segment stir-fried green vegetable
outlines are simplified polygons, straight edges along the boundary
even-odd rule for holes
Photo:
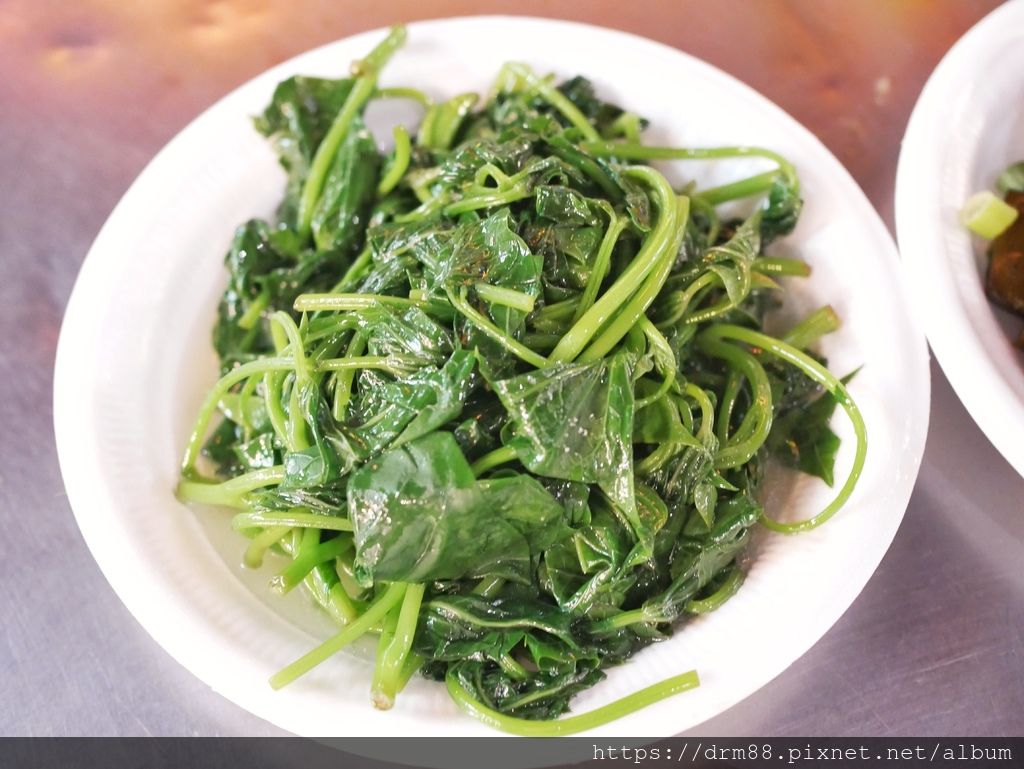
[[[372,702],[387,709],[414,672],[445,681],[458,706],[495,727],[519,734],[560,734],[590,728],[698,683],[696,673],[684,673],[591,713],[559,721],[573,696],[645,646],[668,636],[685,617],[715,610],[741,587],[741,556],[755,524],[793,533],[822,523],[847,500],[861,471],[866,446],[863,422],[845,387],[808,348],[839,323],[825,307],[779,337],[766,334],[762,322],[783,295],[776,278],[810,273],[803,261],[764,254],[765,245],[793,230],[802,204],[796,170],[774,152],[750,147],[683,149],[644,146],[638,139],[645,120],[599,99],[589,81],[579,77],[557,85],[520,64],[506,65],[486,102],[469,93],[438,103],[412,88],[380,88],[377,75],[404,38],[399,27],[343,80],[294,77],[280,84],[255,126],[273,142],[289,178],[277,219],[241,225],[226,259],[230,277],[213,336],[224,374],[202,406],[184,457],[180,499],[237,508],[234,527],[251,539],[244,562],[255,567],[269,549],[290,558],[271,586],[282,593],[301,585],[342,627],[337,635],[272,677],[282,687],[367,632],[379,635]],[[772,521],[757,499],[770,456],[831,483],[839,440],[828,426],[837,403],[853,422],[857,445],[851,471],[829,508],[800,524]],[[674,188],[647,160],[717,161],[758,157],[774,168],[714,189]],[[365,106],[379,98],[410,98],[426,107],[419,128],[395,126],[393,151],[382,153],[362,120]],[[717,205],[749,198],[747,218],[722,218]],[[203,455],[220,478],[199,474]]]

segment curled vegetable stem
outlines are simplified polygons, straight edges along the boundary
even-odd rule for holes
[[[610,267],[612,254],[619,237],[628,224],[628,218],[617,215],[611,206],[607,206],[607,213],[609,217],[609,223],[604,235],[582,294],[579,300],[572,318],[573,323],[577,322],[594,303]]]
[[[258,488],[278,484],[285,478],[285,470],[283,466],[273,466],[252,471],[220,483],[212,483],[195,480],[180,480],[176,492],[179,500],[207,504],[239,507],[243,506],[243,495]]]
[[[480,703],[462,684],[452,671],[447,674],[446,683],[450,696],[464,712],[491,727],[508,733],[530,737],[552,737],[572,734],[593,729],[678,693],[698,687],[700,682],[696,671],[689,671],[633,693],[616,701],[587,713],[551,721],[536,721],[504,715]]]
[[[644,314],[639,320],[637,325],[643,332],[654,354],[655,362],[661,362],[660,371],[663,377],[663,382],[656,391],[647,397],[636,401],[635,407],[637,411],[659,399],[671,389],[676,380],[677,372],[677,364],[674,352],[664,336]]]
[[[725,445],[729,439],[728,432],[735,406],[742,388],[742,377],[734,370],[730,370],[728,374],[720,404],[717,425],[717,436],[721,445]]]
[[[500,190],[507,189],[514,184],[513,178],[504,173],[498,166],[493,163],[488,162],[480,166],[474,175],[474,186],[481,188],[488,188],[488,181],[494,181],[493,187]]]
[[[695,400],[701,412],[701,423],[696,436],[703,445],[707,445],[714,433],[714,406],[710,398],[702,388],[692,383],[687,383],[684,388],[684,393]]]
[[[657,446],[652,452],[642,459],[635,462],[635,471],[637,475],[641,477],[650,475],[662,467],[682,448],[683,444],[678,442],[664,442]]]
[[[649,167],[629,167],[623,173],[648,183],[654,195],[659,217],[634,259],[607,291],[575,323],[562,339],[548,358],[549,363],[570,362],[576,358],[591,339],[633,295],[641,286],[644,280],[658,265],[668,244],[676,234],[679,210],[674,192],[664,176]],[[628,331],[628,327],[622,330],[623,335]]]
[[[547,365],[548,361],[542,356],[506,334],[469,304],[466,298],[466,287],[462,287],[458,295],[448,290],[447,295],[451,304],[471,323],[486,335],[510,352],[536,368],[541,368]]]
[[[589,141],[582,144],[583,149],[593,155],[601,157],[616,157],[629,160],[654,160],[658,159],[697,160],[712,160],[727,157],[763,157],[776,163],[789,184],[795,188],[798,184],[798,178],[795,167],[783,156],[775,152],[764,148],[751,146],[731,146],[708,148],[684,148],[649,146],[628,142]]]
[[[221,399],[233,386],[251,376],[274,372],[292,370],[294,363],[292,359],[285,357],[269,357],[248,362],[237,367],[221,377],[208,394],[201,405],[186,448],[182,463],[182,474],[186,477],[195,476],[195,464],[198,459],[202,444],[209,422]]]
[[[393,157],[390,165],[378,184],[377,193],[379,197],[384,197],[394,189],[401,180],[408,168],[411,156],[411,137],[403,125],[396,125],[393,129],[393,135],[395,144]]]
[[[714,465],[716,469],[726,469],[740,466],[749,461],[764,443],[770,433],[773,418],[771,385],[762,366],[752,354],[736,346],[723,342],[720,330],[725,324],[708,327],[697,336],[696,341],[699,349],[706,354],[724,360],[748,379],[753,390],[751,403],[740,427],[727,445],[719,450],[715,457]]]
[[[742,570],[734,565],[725,580],[715,592],[703,599],[692,599],[685,604],[685,611],[697,615],[709,613],[719,608],[738,591],[744,580],[745,576]]]
[[[696,193],[703,201],[712,206],[718,205],[729,201],[753,196],[769,192],[780,171],[772,170],[741,180],[702,190]]]
[[[697,304],[699,295],[716,284],[721,284],[721,278],[715,273],[708,271],[703,273],[684,289],[673,293],[670,299],[671,314],[657,324],[659,328],[670,328],[676,325],[679,320],[684,317],[691,304]]]
[[[662,245],[662,250],[659,261],[644,280],[639,289],[579,357],[580,362],[589,362],[601,359],[634,327],[660,292],[672,268],[674,261],[685,235],[685,224],[688,213],[689,200],[681,196],[676,204],[675,225],[677,229],[674,236]]]
[[[723,339],[730,338],[744,343],[770,354],[795,367],[830,393],[843,408],[853,425],[856,441],[855,455],[849,475],[835,498],[824,510],[808,519],[794,523],[782,523],[763,516],[762,523],[768,528],[782,533],[791,534],[810,530],[822,524],[834,515],[849,499],[863,470],[867,447],[867,436],[866,427],[861,413],[842,382],[818,362],[792,345],[756,331],[728,324],[721,324],[702,332],[709,338]]]
[[[429,107],[433,104],[431,98],[426,94],[418,89],[407,87],[388,87],[384,88],[379,88],[374,92],[373,97],[380,99],[407,99],[416,102],[425,107]]]

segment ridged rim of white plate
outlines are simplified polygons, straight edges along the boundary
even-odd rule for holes
[[[970,194],[995,183],[994,177],[973,190],[970,180],[979,143],[985,141],[983,124],[987,116],[976,110],[978,98],[994,89],[1009,90],[1024,98],[1024,73],[1019,71],[1006,78],[995,60],[1010,46],[1020,47],[1024,38],[1024,0],[1011,0],[979,21],[953,46],[933,72],[918,99],[903,138],[896,179],[895,214],[901,255],[908,267],[911,297],[936,357],[953,388],[979,427],[1018,473],[1024,476],[1024,353],[1014,349],[985,294],[978,270],[977,253],[981,249],[957,220],[958,211]]]
[[[112,587],[141,624],[174,658],[224,696],[281,728],[309,736],[482,735],[494,732],[458,713],[439,684],[415,680],[390,713],[373,712],[368,700],[369,666],[355,657],[339,656],[279,693],[265,684],[266,675],[313,644],[311,635],[285,620],[235,580],[186,508],[177,506],[164,517],[152,513],[167,504],[176,466],[147,466],[141,418],[161,427],[169,420],[146,396],[124,390],[117,373],[143,372],[161,338],[150,329],[160,296],[136,297],[130,286],[117,289],[128,273],[159,291],[161,271],[170,269],[138,246],[152,235],[153,207],[188,186],[180,177],[193,164],[216,161],[205,133],[242,124],[236,112],[262,104],[277,81],[292,73],[336,69],[367,50],[383,33],[377,29],[312,51],[263,73],[206,111],[166,146],[133,184],[98,235],[74,288],[62,328],[55,373],[54,414],[58,451],[68,495],[83,536]],[[635,60],[669,73],[679,88],[714,89],[725,111],[740,110],[746,119],[727,123],[733,134],[767,125],[778,135],[778,149],[797,153],[810,199],[799,229],[803,256],[818,258],[812,287],[830,279],[829,300],[860,308],[825,350],[843,368],[872,360],[851,386],[864,411],[873,443],[861,484],[848,506],[826,526],[797,538],[762,536],[746,587],[721,610],[610,672],[608,681],[579,697],[577,712],[700,663],[705,685],[595,731],[605,735],[666,736],[690,728],[733,705],[777,676],[821,637],[854,600],[886,552],[906,508],[922,456],[928,420],[929,382],[926,345],[906,307],[901,267],[888,232],[852,178],[816,138],[769,101],[727,74],[674,49],[628,34],[575,23],[516,17],[474,17],[410,24],[410,57],[417,42],[462,66],[456,50],[429,46],[445,40],[452,44],[486,33],[494,38],[529,42],[544,63],[545,40],[580,47],[571,69],[590,56],[594,63],[614,52],[616,67]],[[724,658],[713,643],[737,643],[746,637],[743,656]],[[814,501],[821,488],[792,492]],[[855,337],[853,328],[868,328],[874,336]],[[184,211],[197,204],[177,195]],[[218,260],[225,244],[211,244]],[[198,350],[209,356],[205,335]],[[853,448],[847,440],[840,464]],[[886,300],[876,313],[875,296]],[[836,269],[845,282],[828,277]],[[888,278],[874,290],[877,275]]]

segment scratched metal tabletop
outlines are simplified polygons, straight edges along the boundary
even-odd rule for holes
[[[955,39],[998,3],[962,0],[760,2],[679,0],[641,3],[606,1],[572,4],[459,0],[358,2],[258,0],[151,0],[146,3],[115,3],[108,0],[0,0],[0,540],[0,735],[273,735],[281,732],[222,698],[174,662],[136,623],[103,579],[79,534],[63,491],[53,443],[51,399],[53,358],[63,309],[90,243],[119,197],[156,151],[200,111],[244,80],[301,51],[362,30],[420,17],[494,13],[566,16],[639,33],[705,59],[759,89],[815,132],[849,168],[891,228],[893,180],[899,144],[910,110],[928,74]],[[1024,735],[1024,480],[991,448],[934,364],[931,429],[918,484],[895,543],[860,597],[818,645],[768,686],[697,729],[710,736]]]

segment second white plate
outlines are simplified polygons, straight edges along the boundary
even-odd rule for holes
[[[917,102],[902,143],[896,186],[896,221],[901,253],[907,265],[912,304],[924,323],[930,344],[949,381],[976,423],[1019,474],[1024,475],[1024,353],[1012,345],[1024,321],[991,305],[984,293],[985,243],[973,237],[958,221],[959,211],[971,193],[993,188],[1000,171],[1024,155],[1024,0],[1012,0],[984,18],[953,47],[933,73]]]

